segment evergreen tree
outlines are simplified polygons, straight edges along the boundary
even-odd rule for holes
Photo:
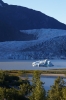
[[[32,93],[30,97],[30,100],[45,100],[46,98],[46,93],[41,81],[40,80],[40,72],[39,71],[35,71],[33,76],[33,80],[32,83],[33,81],[33,86]]]
[[[64,99],[63,98],[63,90],[65,83],[63,79],[59,77],[55,80],[53,87],[52,85],[51,88],[48,92],[48,100],[66,100]]]
[[[65,87],[64,86],[62,90],[63,100],[66,100],[66,86]]]

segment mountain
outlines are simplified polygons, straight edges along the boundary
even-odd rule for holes
[[[37,38],[33,35],[35,34],[32,34],[28,35],[20,32],[20,30],[36,29],[40,29],[43,28],[50,29],[48,28],[53,29],[62,29],[66,30],[66,25],[60,22],[55,19],[44,14],[38,11],[32,10],[33,9],[28,9],[28,8],[15,5],[9,5],[5,3],[1,0],[0,1],[0,41],[27,41],[36,39]]]
[[[66,59],[66,25],[53,18],[46,15],[38,11],[33,10],[28,8],[14,5],[9,5],[1,0],[0,1],[0,59],[36,59],[53,58],[62,58]]]

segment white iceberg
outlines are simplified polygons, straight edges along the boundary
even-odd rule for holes
[[[47,59],[44,60],[40,60],[32,63],[32,66],[35,67],[50,67],[55,66],[51,63],[52,62]]]

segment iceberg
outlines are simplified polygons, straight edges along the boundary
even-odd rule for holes
[[[44,60],[40,60],[32,63],[32,66],[35,67],[50,67],[55,66],[51,63],[52,62],[47,59]]]

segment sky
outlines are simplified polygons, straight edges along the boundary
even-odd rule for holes
[[[27,7],[35,10],[40,11],[45,14],[52,17],[65,24],[66,24],[66,0],[1,0],[4,1],[6,4],[7,2],[10,6],[10,4],[13,5],[17,5]]]

